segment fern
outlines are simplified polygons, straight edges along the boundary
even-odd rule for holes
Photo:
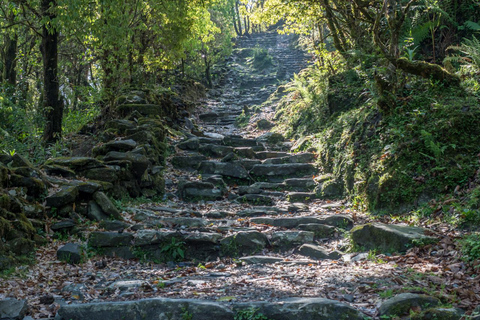
[[[458,51],[463,55],[458,55],[447,57],[443,62],[454,62],[462,64],[476,71],[480,71],[480,41],[474,35],[472,39],[464,39],[463,43],[459,46],[451,46],[446,49],[450,50],[454,50]]]
[[[477,23],[472,21],[466,21],[463,26],[465,28],[474,31],[480,31],[480,24]]]

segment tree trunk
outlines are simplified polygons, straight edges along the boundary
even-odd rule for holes
[[[3,80],[13,87],[15,87],[16,83],[16,62],[18,37],[17,34],[13,35],[8,35],[8,33],[5,37],[5,48],[3,68]]]
[[[58,75],[58,31],[46,21],[42,28],[42,41],[41,45],[43,61],[44,83],[44,108],[46,124],[43,137],[45,143],[51,143],[61,138],[62,130],[63,105],[60,99]],[[41,0],[41,6],[43,17],[48,17],[49,21],[55,19],[55,14],[53,11],[56,6],[56,0]]]
[[[238,1],[236,1],[235,4],[235,9],[237,17],[238,27],[238,32],[239,36],[241,36],[243,35],[242,26],[241,20],[240,13],[238,5]]]

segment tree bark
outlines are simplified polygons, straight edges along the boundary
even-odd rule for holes
[[[46,124],[43,136],[44,142],[51,143],[56,141],[61,138],[62,132],[63,105],[60,97],[58,75],[58,30],[48,22],[56,18],[54,11],[56,4],[56,0],[41,0],[41,8],[43,16],[49,18],[42,28],[42,39],[41,48],[43,60],[44,86],[44,109]]]
[[[8,33],[5,37],[5,51],[3,67],[3,80],[13,87],[15,87],[16,83],[16,79],[17,73],[16,74],[17,48],[18,38],[17,34],[13,35],[8,35]]]

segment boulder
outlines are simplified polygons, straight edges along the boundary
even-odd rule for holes
[[[266,235],[257,231],[243,231],[231,236],[228,236],[222,240],[221,239],[222,250],[224,254],[229,255],[236,256],[240,254],[251,254],[259,251],[263,249],[267,245],[268,241]]]
[[[107,216],[112,217],[115,219],[122,220],[123,218],[120,212],[119,211],[110,199],[106,194],[100,191],[93,193],[93,198],[98,205],[103,211]]]
[[[70,264],[77,264],[81,262],[85,254],[81,246],[77,244],[71,243],[67,243],[67,244],[63,246],[57,250],[57,259],[61,261],[64,261]]]
[[[316,192],[317,196],[320,198],[334,199],[343,198],[345,189],[344,184],[341,180],[332,179],[323,182],[317,187]]]
[[[47,206],[54,208],[59,208],[71,203],[73,203],[76,199],[79,193],[79,191],[77,187],[73,186],[69,186],[64,188],[52,195],[46,198],[46,202]]]
[[[314,233],[307,231],[279,231],[273,233],[270,238],[270,243],[271,241],[272,246],[281,251],[285,251],[300,245],[307,243],[313,243],[314,239]]]
[[[96,202],[92,200],[88,202],[87,211],[87,215],[89,219],[96,221],[102,221],[107,220],[110,218],[109,217]]]
[[[383,253],[404,252],[410,247],[417,244],[422,244],[435,242],[436,238],[425,235],[426,229],[415,227],[400,225],[388,225],[380,223],[371,223],[354,227],[351,232],[351,238],[353,243],[356,247],[365,249],[366,250],[376,250]]]
[[[413,320],[458,320],[463,319],[464,313],[461,309],[451,308],[442,308],[438,307],[436,308],[431,308],[424,311],[418,314],[414,314],[411,318]],[[477,320],[474,315],[473,317],[467,319],[470,320]]]
[[[26,314],[28,310],[27,300],[5,299],[0,301],[0,319],[11,320],[22,320]]]
[[[436,298],[421,294],[403,293],[398,295],[383,302],[380,306],[378,312],[380,317],[385,316],[395,316],[399,317],[404,316],[409,314],[411,309],[414,308],[417,312],[419,307],[422,311],[423,310],[434,307],[438,305],[440,301]]]

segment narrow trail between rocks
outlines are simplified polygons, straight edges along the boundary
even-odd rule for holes
[[[428,260],[424,251],[418,250],[403,256],[392,256],[344,253],[351,241],[343,236],[355,226],[367,222],[367,217],[350,209],[347,201],[318,200],[314,189],[321,181],[313,152],[292,153],[293,143],[267,129],[273,125],[274,105],[266,104],[263,109],[255,108],[265,102],[282,82],[289,79],[308,64],[308,55],[292,47],[293,37],[274,33],[262,33],[240,40],[232,56],[220,67],[217,76],[220,85],[209,92],[204,108],[184,120],[186,138],[175,142],[175,151],[168,159],[166,175],[167,202],[147,203],[124,209],[125,222],[109,224],[92,232],[88,240],[89,247],[106,258],[96,256],[79,265],[70,265],[58,262],[41,262],[23,279],[15,279],[17,289],[28,291],[29,280],[33,290],[53,295],[57,303],[50,306],[41,303],[42,294],[37,294],[30,299],[36,318],[44,318],[57,313],[57,319],[234,319],[235,315],[253,313],[251,306],[270,319],[362,319],[366,316],[377,317],[379,303],[395,290],[407,287],[435,289],[443,284],[452,287],[456,280],[452,277],[446,280],[433,275],[429,279],[412,276],[417,272],[427,273],[439,268],[439,261]],[[260,71],[253,67],[253,55],[258,46],[266,47],[273,64]],[[55,261],[55,248],[38,250],[44,261]],[[243,129],[236,126],[239,116],[250,121]],[[30,280],[32,276],[44,283],[40,288]],[[415,269],[419,258],[423,263]]]

